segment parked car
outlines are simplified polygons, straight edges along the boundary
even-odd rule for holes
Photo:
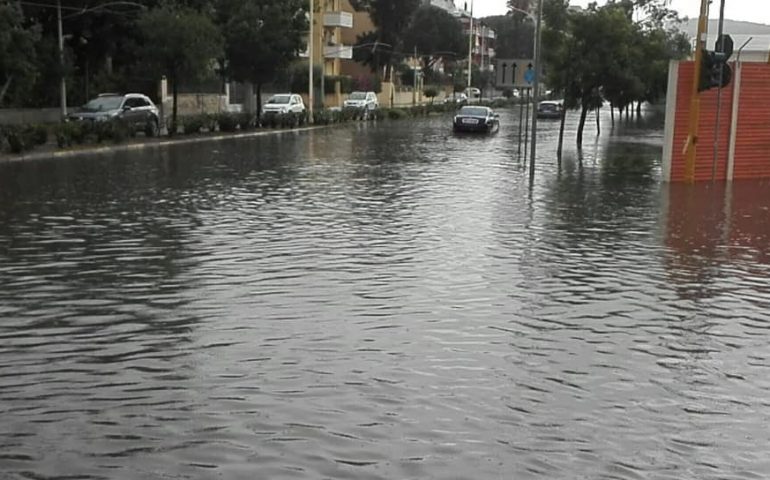
[[[453,130],[456,132],[473,132],[488,133],[497,131],[499,128],[499,115],[494,112],[491,108],[483,106],[463,106],[453,118]]]
[[[469,87],[464,90],[464,92],[468,98],[473,99],[477,99],[479,98],[481,94],[481,90],[478,88],[473,87]]]
[[[278,94],[274,95],[263,105],[262,110],[263,114],[282,114],[289,113],[304,114],[306,110],[302,97],[296,94],[287,93],[285,94]]]
[[[349,97],[344,102],[342,107],[346,108],[365,109],[366,111],[371,113],[377,109],[379,105],[376,93],[372,91],[366,92],[360,91],[356,91],[351,93]]]
[[[468,99],[467,95],[464,93],[456,93],[452,96],[448,97],[443,101],[446,103],[450,103],[463,104],[467,103]]]
[[[107,93],[101,94],[84,105],[77,111],[68,115],[68,120],[75,121],[94,121],[98,122],[116,119],[123,120],[138,131],[143,131],[148,136],[156,136],[159,131],[159,111],[150,98],[142,94],[134,93],[124,94]]]
[[[543,119],[559,119],[561,118],[563,106],[561,102],[553,101],[543,101],[538,104],[537,113],[537,117]]]

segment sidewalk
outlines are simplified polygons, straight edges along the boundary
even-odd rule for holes
[[[86,146],[64,149],[59,149],[52,145],[41,147],[46,150],[29,152],[22,154],[0,154],[0,163],[57,159],[96,155],[116,152],[137,151],[152,148],[160,148],[178,145],[220,141],[224,140],[249,138],[262,136],[288,134],[326,128],[331,125],[320,125],[318,126],[308,126],[290,129],[284,129],[268,130],[264,129],[238,133],[224,133],[198,134],[188,137],[179,137],[143,138],[135,139],[126,143],[116,144]]]

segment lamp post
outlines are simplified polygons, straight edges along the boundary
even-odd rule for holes
[[[62,15],[61,0],[57,0],[57,16],[58,38],[59,59],[61,71],[60,86],[60,98],[61,120],[64,121],[67,117],[67,104],[66,81],[64,70],[65,65],[64,56],[64,41],[63,32]]]
[[[313,122],[314,108],[314,0],[309,0],[309,28],[308,51],[308,61],[309,67],[308,76],[309,80],[308,85],[308,121],[311,125]]]
[[[57,26],[59,58],[61,71],[60,90],[60,106],[62,121],[66,119],[67,115],[67,105],[66,78],[64,74],[65,65],[64,50],[63,18],[66,18],[96,11],[104,10],[109,11],[109,7],[114,6],[129,6],[136,7],[143,10],[147,8],[144,5],[130,1],[116,1],[103,4],[90,8],[77,9],[71,8],[68,9],[77,11],[65,17],[62,16],[62,9],[61,0],[57,0],[56,8],[57,10]]]
[[[470,89],[472,82],[472,62],[473,40],[473,0],[471,0],[471,4],[469,22],[469,40],[468,63],[467,86]]]

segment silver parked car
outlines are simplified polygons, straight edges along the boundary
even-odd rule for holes
[[[124,121],[137,131],[143,131],[148,136],[157,136],[159,131],[159,110],[148,96],[136,93],[124,94],[105,93],[87,102],[80,110],[69,115],[68,119],[74,121],[103,121],[118,119]]]

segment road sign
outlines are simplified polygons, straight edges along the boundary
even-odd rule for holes
[[[531,88],[534,81],[534,62],[530,59],[498,59],[496,65],[496,88]]]

